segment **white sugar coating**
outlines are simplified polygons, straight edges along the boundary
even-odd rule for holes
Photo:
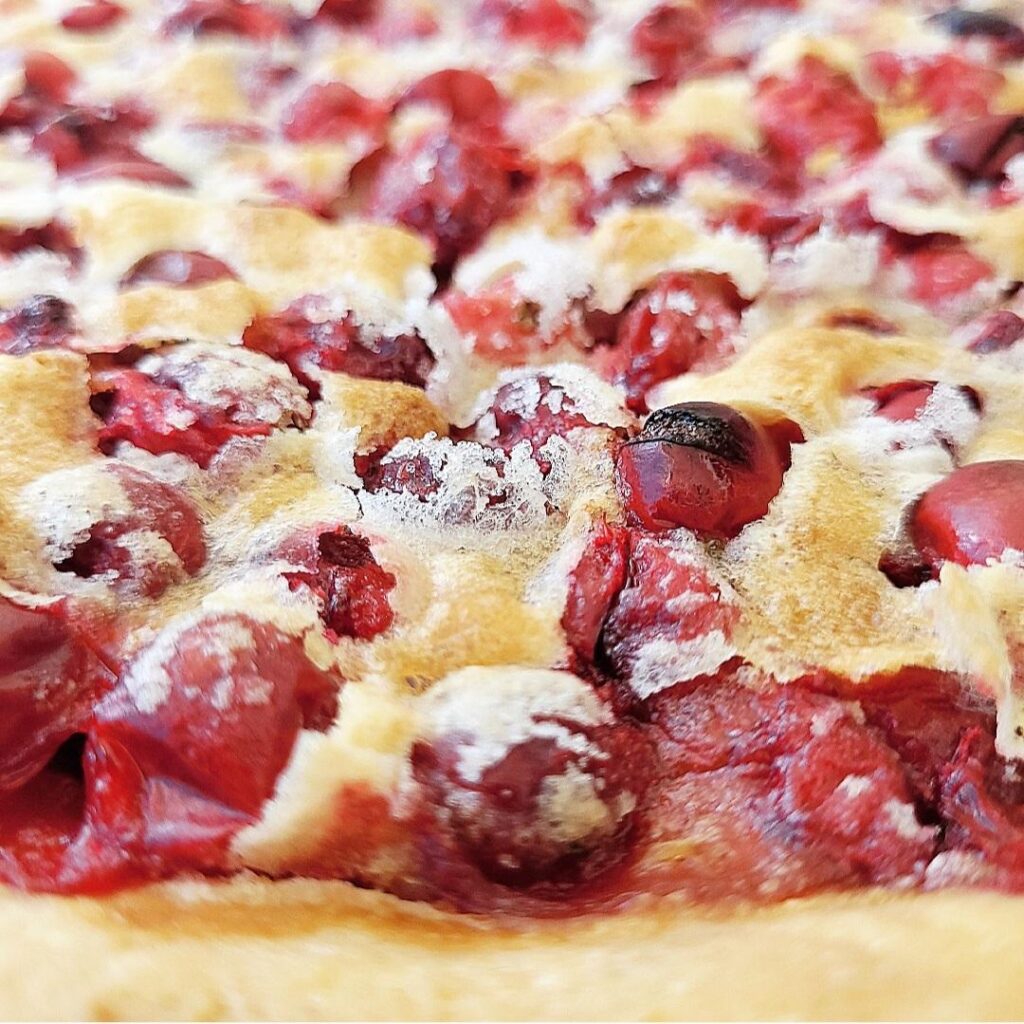
[[[846,776],[842,779],[837,787],[837,791],[848,797],[853,798],[859,796],[868,791],[872,788],[872,781],[871,777],[861,775],[851,774]]]
[[[44,543],[48,560],[57,563],[71,556],[76,546],[87,540],[91,529],[98,523],[107,520],[118,520],[135,510],[112,464],[104,461],[96,461],[46,474],[25,486],[18,496],[18,503],[25,517],[33,522]]]
[[[962,388],[941,382],[938,382],[932,391],[918,417],[918,421],[921,426],[948,440],[956,447],[963,447],[967,445],[978,430],[980,419],[978,410]]]
[[[459,773],[468,783],[478,782],[488,768],[500,762],[513,748],[531,739],[550,739],[561,749],[583,757],[602,760],[608,757],[583,734],[551,719],[560,719],[582,728],[613,724],[613,715],[584,681],[568,672],[512,666],[481,667],[475,666],[458,670],[438,682],[420,701],[421,735],[429,739],[466,737],[459,745]]]
[[[552,238],[536,227],[504,237],[460,262],[454,282],[461,290],[472,293],[484,289],[510,275],[517,292],[523,299],[538,304],[538,332],[545,337],[564,323],[566,310],[572,300],[584,297],[589,293],[594,275],[589,254],[582,240]]]
[[[139,711],[146,714],[154,713],[169,697],[175,682],[168,670],[168,665],[175,656],[184,635],[198,630],[202,638],[199,644],[190,638],[190,647],[197,655],[214,658],[215,678],[227,677],[232,673],[237,653],[252,649],[254,638],[251,627],[236,618],[211,621],[205,612],[199,611],[179,617],[162,630],[152,642],[135,657],[122,679],[123,684]],[[208,680],[181,680],[186,685],[207,684]]]
[[[922,825],[918,820],[913,804],[892,797],[883,804],[882,810],[887,820],[893,827],[899,837],[908,841],[926,841],[934,837],[936,829]]]
[[[630,662],[628,681],[631,690],[640,698],[646,698],[676,684],[713,672],[737,653],[736,649],[721,630],[715,630],[690,640],[675,640],[664,638],[656,638],[641,645]]]
[[[584,417],[592,424],[613,427],[629,427],[635,425],[635,418],[625,407],[622,394],[586,367],[569,363],[559,363],[540,367],[527,367],[505,370],[498,377],[494,387],[479,396],[473,419],[480,417],[494,404],[496,394],[500,388],[510,385],[509,392],[502,400],[502,409],[530,418],[542,402],[539,378],[547,378],[553,388],[543,400],[551,412],[560,412],[566,404]],[[490,440],[493,436],[493,415],[481,422],[481,440]]]
[[[600,779],[582,770],[576,765],[570,764],[560,774],[547,776],[542,782],[537,804],[537,823],[544,836],[560,844],[578,843],[603,834],[610,834],[635,807],[637,802],[634,793],[623,791],[610,800],[602,796]]]
[[[286,365],[259,352],[236,346],[217,345],[204,342],[188,342],[142,357],[135,367],[143,373],[174,383],[189,400],[201,406],[221,410],[228,406],[239,409],[242,419],[252,419],[272,425],[307,424],[313,413],[305,388],[294,378]]]
[[[419,525],[435,530],[441,524],[449,538],[472,544],[510,541],[510,534],[532,531],[545,526],[550,509],[562,506],[576,493],[570,486],[579,458],[568,442],[557,436],[550,438],[537,453],[552,465],[546,476],[534,456],[529,442],[518,443],[509,454],[471,441],[456,442],[430,434],[421,439],[402,438],[382,462],[383,468],[401,461],[422,459],[438,485],[435,492],[426,494],[423,500],[410,493],[396,493],[383,489],[373,493],[362,491],[358,498],[367,518],[406,526]]]
[[[794,246],[779,249],[772,264],[772,286],[780,292],[802,293],[865,288],[873,282],[878,272],[881,247],[880,233],[845,235],[826,225],[815,234]]]

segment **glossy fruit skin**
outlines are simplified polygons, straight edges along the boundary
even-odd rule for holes
[[[399,100],[399,107],[411,104],[423,104],[432,106],[444,112],[454,124],[494,130],[501,123],[505,110],[505,101],[489,78],[478,72],[465,69],[444,69],[427,75],[407,88]]]
[[[918,501],[911,515],[910,531],[915,546],[936,573],[942,562],[951,561],[961,565],[985,564],[989,559],[999,559],[1007,550],[1024,551],[1024,460],[995,460],[962,466],[930,488]]]
[[[647,392],[657,384],[722,358],[732,350],[731,337],[739,328],[741,312],[746,305],[728,276],[700,271],[686,272],[671,271],[662,274],[631,302],[619,321],[614,344],[596,350],[594,358],[603,375],[626,390],[628,406],[635,411],[646,411]]]
[[[375,143],[383,138],[388,114],[387,107],[383,104],[367,98],[342,82],[328,82],[311,84],[298,98],[286,114],[283,124],[283,135],[288,141],[297,143],[342,142],[350,141],[354,137],[363,137]]]
[[[745,525],[764,516],[772,499],[779,491],[788,461],[781,458],[779,445],[767,430],[736,410],[717,403],[692,402],[668,407],[652,414],[639,438],[622,446],[616,461],[616,478],[629,522],[653,531],[685,527],[712,538],[725,539],[735,536]]]
[[[227,279],[237,279],[236,273],[223,261],[199,251],[160,250],[140,259],[125,273],[120,282],[121,288],[130,288],[153,284],[162,284],[174,287],[193,287]]]
[[[93,705],[112,687],[114,676],[85,643],[82,635],[69,618],[67,598],[38,604],[22,603],[16,597],[0,596],[0,794],[16,789],[41,770],[61,743],[85,727],[91,718]]]
[[[689,69],[696,66],[707,56],[706,43],[710,26],[706,14],[698,5],[664,3],[654,6],[630,31],[631,49],[636,56],[644,61],[658,80],[673,83],[682,78]]]

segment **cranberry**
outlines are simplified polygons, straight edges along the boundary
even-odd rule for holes
[[[77,75],[71,67],[59,58],[43,51],[34,51],[27,54],[24,59],[24,76],[26,93],[53,104],[63,104],[68,102],[73,88],[77,81]]]
[[[0,794],[16,788],[41,771],[60,744],[84,727],[91,717],[93,704],[112,686],[113,678],[85,644],[77,628],[69,621],[67,600],[31,602],[27,595],[0,595]]]
[[[1000,310],[985,318],[979,331],[967,347],[971,352],[982,354],[1005,350],[1009,348],[1024,336],[1024,319],[1009,310]]]
[[[629,519],[649,531],[684,527],[715,538],[734,537],[745,525],[763,517],[782,484],[783,474],[788,465],[768,431],[736,410],[716,403],[696,402],[669,406],[652,414],[639,437],[621,447],[616,462],[617,482]]]
[[[517,889],[546,884],[564,886],[592,876],[617,857],[632,823],[633,812],[647,780],[646,749],[631,728],[616,724],[611,713],[580,679],[563,672],[519,670],[513,675],[494,669],[451,675],[427,695],[425,709],[431,723],[427,735],[413,748],[413,771],[442,832],[450,834],[462,855],[486,878]]]
[[[188,0],[179,10],[164,21],[164,32],[169,35],[188,32],[198,36],[210,33],[227,33],[255,41],[268,42],[287,33],[288,27],[283,16],[256,3],[245,0]]]
[[[348,141],[355,137],[378,143],[383,140],[389,111],[384,104],[367,98],[341,82],[311,84],[299,97],[287,113],[283,125],[284,138],[292,142],[302,143]]]
[[[630,540],[629,530],[601,521],[594,526],[589,533],[580,559],[570,574],[566,604],[561,620],[568,641],[576,656],[585,665],[592,663],[604,623],[612,603],[626,582]]]
[[[309,531],[283,546],[279,556],[304,568],[284,574],[292,591],[310,591],[320,605],[320,616],[332,639],[347,637],[358,640],[370,640],[390,627],[394,618],[388,596],[396,584],[396,577],[378,564],[366,539],[345,526]]]
[[[257,437],[269,435],[275,428],[308,424],[312,413],[303,388],[281,365],[255,351],[189,342],[145,355],[134,368],[115,367],[93,372],[93,406],[104,421],[100,431],[101,446],[107,451],[122,439],[155,454],[175,452],[186,456],[205,468],[221,447],[234,437]]]
[[[16,307],[0,311],[0,354],[19,355],[43,349],[66,347],[77,332],[71,307],[63,300],[51,295],[36,295]]]
[[[863,389],[864,394],[875,401],[878,415],[895,422],[902,422],[918,419],[935,389],[936,381],[905,379],[882,386]],[[981,403],[977,392],[969,386],[962,386],[957,389],[975,410],[980,411]]]
[[[228,848],[232,836],[254,820],[272,794],[301,728],[326,729],[335,717],[340,680],[316,667],[305,654],[302,639],[239,613],[219,613],[185,617],[170,625],[127,666],[115,691],[98,707],[84,761],[92,826],[157,875],[184,868],[222,870],[229,865]]]
[[[237,279],[235,272],[223,261],[198,251],[161,250],[150,254],[136,262],[122,278],[120,284],[122,288],[131,288],[151,284],[164,284],[175,287],[197,286],[225,279]]]
[[[619,324],[615,346],[596,350],[595,362],[607,378],[625,390],[630,408],[639,412],[646,410],[646,395],[652,387],[701,365],[712,363],[731,351],[731,339],[739,328],[739,315],[745,305],[728,276],[703,272],[670,272],[659,275],[650,287],[631,302]]]
[[[339,372],[367,379],[403,382],[418,387],[424,386],[435,362],[434,355],[418,333],[387,336],[358,324],[351,313],[338,320],[320,312],[316,299],[299,300],[281,313],[257,316],[243,333],[243,343],[247,348],[284,362],[314,398],[319,396],[318,379],[322,371]]]
[[[915,545],[927,562],[935,568],[947,560],[963,565],[984,564],[990,559],[998,559],[1006,550],[1024,551],[1024,517],[1020,514],[1024,503],[1024,460],[999,460],[974,463],[960,467],[926,491],[913,509],[910,529]]]
[[[171,584],[202,569],[206,555],[202,523],[197,509],[179,489],[140,470],[110,461],[56,472],[38,479],[31,486],[42,507],[69,508],[68,516],[48,524],[45,537],[57,570],[84,578],[105,577],[125,591],[156,598]]]
[[[860,91],[849,76],[833,69],[817,58],[805,57],[791,77],[768,77],[758,84],[755,106],[758,122],[770,149],[787,161],[801,168],[806,160],[822,150],[833,148],[848,159],[869,155],[881,146],[882,141],[873,105]]]
[[[460,131],[426,133],[386,158],[374,181],[369,200],[369,212],[372,217],[401,224],[424,235],[434,245],[436,261],[443,276],[458,258],[477,244],[488,229],[507,212],[513,200],[516,184],[517,159],[506,150]]]
[[[72,8],[61,19],[61,24],[67,31],[84,32],[94,32],[110,28],[125,17],[126,13],[122,7],[110,0],[91,0]]]
[[[957,124],[932,139],[930,147],[934,155],[970,182],[999,179],[1004,173],[1009,160],[1024,152],[1024,118],[1012,115],[989,115]]]
[[[675,83],[707,57],[707,43],[710,27],[706,16],[699,6],[690,4],[660,3],[653,7],[632,29],[630,37],[633,53],[646,63],[657,79]]]
[[[503,98],[490,80],[480,72],[464,69],[445,69],[428,75],[407,88],[399,101],[399,106],[410,104],[424,104],[433,106],[443,111],[453,124],[491,129],[499,126],[504,116],[505,104]]]
[[[528,42],[544,50],[581,46],[585,41],[589,30],[590,6],[575,5],[568,0],[480,0],[475,13],[475,21],[482,26],[499,32],[508,40]]]

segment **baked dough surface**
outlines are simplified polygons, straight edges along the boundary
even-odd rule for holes
[[[979,891],[904,895],[880,892],[797,900],[767,908],[702,912],[663,900],[657,907],[602,917],[516,926],[456,917],[341,883],[297,881],[269,883],[245,877],[225,884],[178,882],[101,900],[3,896],[0,905],[5,941],[0,967],[0,1016],[17,1019],[555,1019],[559,1020],[760,1019],[1018,1019],[1024,1011],[1024,978],[1014,966],[1024,938],[1024,900]]]

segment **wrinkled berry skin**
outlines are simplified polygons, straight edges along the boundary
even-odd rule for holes
[[[1024,551],[1024,460],[998,460],[968,464],[959,468],[926,491],[912,511],[910,533],[915,546],[936,574],[941,562],[951,561],[961,565],[984,564],[990,559],[998,559],[1007,549]]]
[[[789,464],[788,447],[793,440],[803,440],[798,428],[786,421],[787,426],[771,432],[729,406],[707,402],[691,402],[667,407],[652,414],[639,437],[621,447],[616,462],[617,483],[630,523],[653,531],[685,527],[711,538],[727,539],[735,536],[746,524],[763,517],[782,484],[783,475]]]

